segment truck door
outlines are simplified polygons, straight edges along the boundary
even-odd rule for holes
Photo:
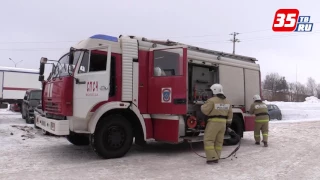
[[[174,46],[169,48],[154,48],[150,49],[149,56],[149,69],[148,92],[148,114],[187,114],[187,91],[188,93],[187,84],[187,48],[179,46]]]
[[[80,118],[85,118],[92,107],[101,102],[108,100],[110,88],[109,89],[110,80],[110,76],[111,48],[109,48],[108,52],[100,50],[95,50],[87,51],[83,53],[82,58],[80,56],[79,62],[76,69],[73,76],[79,80],[74,82],[74,91],[73,116]]]

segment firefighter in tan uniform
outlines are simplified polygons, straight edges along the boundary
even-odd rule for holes
[[[224,95],[222,86],[219,84],[213,84],[210,88],[213,93],[213,97],[207,100],[205,104],[201,106],[201,110],[203,114],[209,116],[209,118],[205,129],[204,136],[204,148],[206,155],[207,159],[207,163],[217,163],[220,158],[222,148],[223,144],[225,131],[226,129],[226,125],[230,126],[233,116],[232,107],[226,99],[225,95]]]
[[[268,136],[269,120],[268,109],[266,104],[261,101],[261,97],[258,95],[256,95],[253,97],[254,103],[251,105],[249,113],[252,114],[256,115],[255,120],[254,136],[256,144],[256,145],[260,145],[260,131],[262,131],[262,135],[263,139],[264,147],[267,147],[268,145]]]

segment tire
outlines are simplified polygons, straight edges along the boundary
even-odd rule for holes
[[[69,142],[74,145],[79,146],[89,145],[90,144],[89,141],[89,137],[84,135],[80,135],[75,133],[72,133],[66,136],[66,137]]]
[[[278,120],[282,120],[282,114],[280,114],[277,119]]]
[[[118,158],[123,157],[130,149],[133,142],[133,131],[132,126],[128,120],[124,116],[117,114],[113,114],[115,115],[110,115],[100,120],[99,121],[96,127],[95,133],[91,136],[90,141],[91,139],[91,145],[94,151],[101,157],[105,159]]]
[[[27,111],[26,116],[26,123],[28,124],[32,124],[32,120],[31,122],[29,114]]]
[[[26,119],[26,116],[23,115],[23,110],[21,108],[22,119]]]
[[[243,138],[243,127],[241,121],[242,121],[240,117],[236,115],[235,116],[232,123],[230,128],[238,135],[230,134],[228,134],[232,137],[230,139],[226,139],[224,140],[224,144],[225,146],[229,146],[238,144],[241,139],[242,136]]]

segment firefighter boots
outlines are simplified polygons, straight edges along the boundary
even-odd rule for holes
[[[257,142],[254,144],[259,145],[260,145],[260,142]]]
[[[207,164],[211,164],[218,163],[218,160],[209,160],[208,159]]]
[[[268,147],[268,143],[266,142],[262,142],[264,143],[264,147]]]

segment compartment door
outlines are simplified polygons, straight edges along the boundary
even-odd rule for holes
[[[150,49],[149,56],[149,62],[148,97],[148,114],[187,114],[187,99],[188,95],[187,82],[188,73],[187,68],[187,48],[182,46],[172,46],[174,47],[158,48],[154,48]]]

